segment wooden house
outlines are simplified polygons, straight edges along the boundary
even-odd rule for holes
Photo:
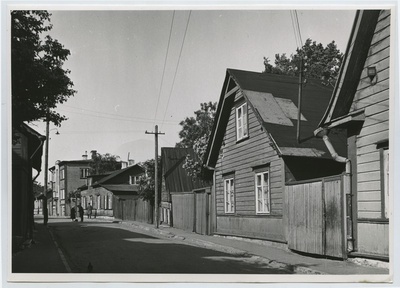
[[[313,138],[313,132],[317,126],[329,102],[332,92],[331,88],[321,85],[319,80],[309,80],[303,88],[303,108],[301,112],[301,123],[300,143],[297,142],[297,119],[298,115],[297,102],[300,81],[295,77],[228,69],[220,96],[213,128],[205,156],[205,164],[214,171],[214,183],[212,203],[216,213],[213,222],[213,233],[217,234],[259,238],[283,243],[287,243],[288,232],[285,217],[287,207],[285,203],[285,184],[296,181],[339,174],[344,170],[344,164],[338,163],[331,159],[329,151],[320,139]],[[331,140],[336,144],[345,142],[345,135],[339,133]],[[339,145],[343,148],[339,153],[346,153],[344,145]]]
[[[353,241],[352,245],[348,247],[349,256],[363,256],[388,259],[389,253],[389,220],[390,216],[389,185],[389,89],[391,84],[389,80],[390,70],[390,10],[366,10],[357,12],[342,66],[332,98],[319,126],[315,132],[318,136],[331,135],[338,128],[347,128],[347,158],[351,180],[348,191],[347,214],[347,237]]]
[[[80,192],[81,202],[82,207],[86,210],[89,204],[93,206],[93,214],[96,216],[104,216],[122,218],[121,215],[115,215],[115,208],[118,210],[121,201],[128,199],[139,199],[139,177],[143,175],[144,171],[140,165],[136,164],[116,171],[100,175],[88,175],[88,184],[77,188]]]
[[[22,124],[19,128],[15,130],[16,139],[13,139],[12,152],[12,205],[11,209],[12,221],[12,233],[13,245],[19,245],[22,241],[33,237],[33,229],[34,221],[33,217],[34,211],[34,185],[35,179],[39,176],[41,169],[43,146],[46,137],[40,134],[26,124]],[[35,168],[35,173],[32,172]]]

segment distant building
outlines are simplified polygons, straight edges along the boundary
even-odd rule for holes
[[[140,165],[136,164],[137,165],[128,166],[119,170],[100,175],[89,175],[87,183],[76,190],[80,192],[80,203],[87,214],[87,209],[90,203],[93,209],[93,216],[105,216],[114,217],[114,209],[119,199],[139,199],[139,178],[143,175],[144,171]]]
[[[51,174],[49,178],[50,180],[50,186],[53,192],[51,209],[49,211],[49,215],[62,216],[66,216],[70,215],[70,209],[76,203],[70,203],[75,199],[69,199],[69,194],[74,192],[79,187],[86,184],[89,173],[91,159],[88,159],[87,154],[83,155],[81,160],[72,160],[56,161],[55,166],[48,168]],[[96,150],[92,151],[92,158],[95,154]]]

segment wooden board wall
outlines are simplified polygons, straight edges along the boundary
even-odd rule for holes
[[[262,128],[254,113],[248,105],[248,118],[249,138],[238,142],[236,140],[236,105],[231,110],[227,127],[224,137],[224,145],[221,146],[220,154],[216,166],[215,174],[216,206],[217,216],[224,216],[217,219],[217,233],[235,234],[240,233],[244,236],[263,238],[268,238],[269,231],[259,226],[260,222],[254,218],[259,218],[264,221],[271,221],[272,225],[282,226],[283,202],[283,193],[284,185],[282,173],[284,173],[284,168],[283,161],[272,147],[269,139],[266,133]],[[255,187],[255,176],[254,167],[256,163],[261,164],[269,164],[270,178],[271,204],[271,213],[268,215],[257,215],[256,210]],[[234,175],[235,193],[235,213],[226,215],[224,211],[224,193],[223,180],[226,173]],[[282,241],[285,239],[283,227],[269,227],[272,239]],[[240,231],[240,224],[238,219],[234,220],[227,220],[225,216],[245,219],[246,225],[257,227],[254,234],[251,227]],[[236,104],[240,105],[243,101],[240,90],[236,95]],[[250,231],[247,233],[243,231]]]
[[[357,200],[358,218],[381,218],[381,189],[380,152],[376,147],[376,143],[382,140],[389,138],[389,83],[390,41],[390,10],[383,10],[380,15],[371,44],[354,100],[352,108],[350,112],[364,109],[365,113],[365,121],[361,131],[356,140],[357,150]],[[377,83],[372,86],[370,80],[367,76],[367,67],[375,66],[377,70]]]

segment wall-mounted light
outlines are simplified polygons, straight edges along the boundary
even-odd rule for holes
[[[372,67],[367,67],[367,75],[370,79],[372,85],[375,85],[377,81],[377,71],[375,66],[370,66]]]

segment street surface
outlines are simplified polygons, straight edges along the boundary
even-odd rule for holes
[[[291,272],[270,267],[267,259],[245,255],[230,254],[195,246],[182,240],[165,238],[153,235],[142,230],[128,227],[119,223],[112,223],[111,221],[89,220],[85,218],[85,222],[73,222],[67,219],[50,219],[48,226],[53,235],[56,242],[63,253],[72,273],[169,273],[246,274],[282,274]]]

